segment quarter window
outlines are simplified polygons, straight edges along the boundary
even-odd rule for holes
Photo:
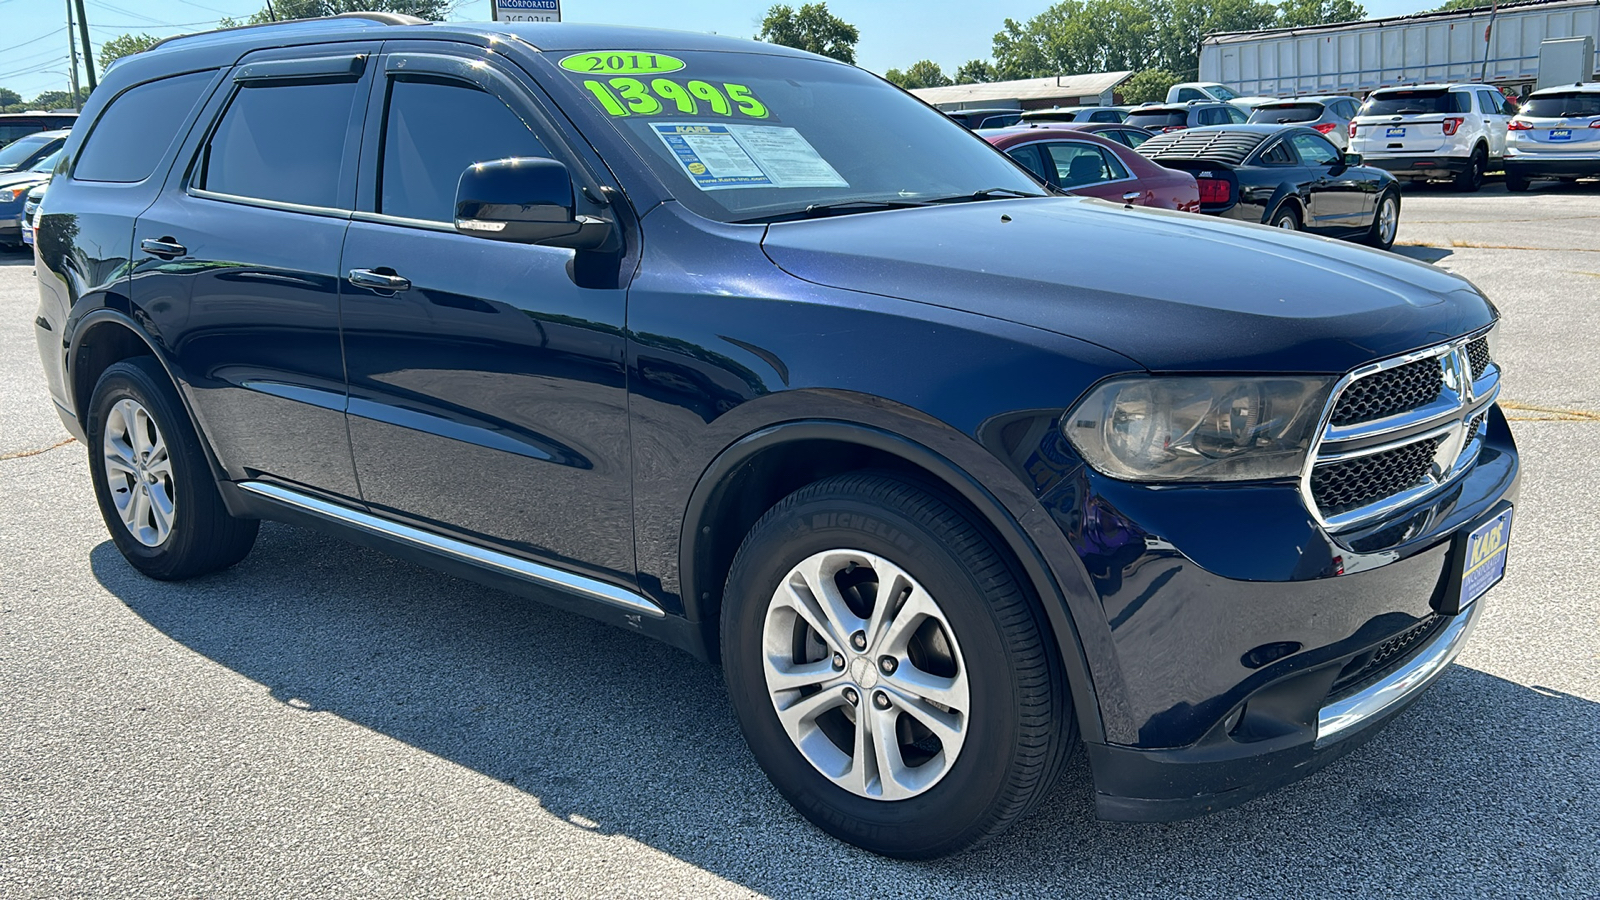
[[[328,208],[349,208],[349,198],[340,195],[340,184],[353,103],[359,83],[347,82],[304,84],[268,84],[239,88],[206,146],[197,186],[205,190],[243,197]]]
[[[140,182],[151,176],[213,77],[214,72],[198,72],[145,83],[131,88],[112,100],[93,127],[78,156],[72,175],[75,180],[101,182],[129,183]]]
[[[453,219],[456,188],[463,171],[475,163],[514,157],[548,157],[551,153],[521,118],[496,96],[457,81],[392,80],[388,99],[379,182],[379,213],[398,217],[447,222]]]
[[[1297,160],[1284,142],[1280,140],[1262,152],[1260,158],[1262,163],[1266,165],[1294,165]]]

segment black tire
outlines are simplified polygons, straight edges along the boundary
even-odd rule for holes
[[[1469,193],[1477,192],[1482,186],[1487,166],[1487,155],[1485,150],[1481,145],[1474,149],[1473,154],[1466,169],[1456,175],[1452,182],[1454,189],[1460,192]]]
[[[224,569],[239,562],[249,553],[257,536],[259,520],[231,517],[222,501],[197,434],[165,370],[152,357],[138,357],[111,365],[100,378],[91,397],[87,430],[91,475],[99,507],[113,542],[131,565],[145,575],[162,580],[180,580]],[[113,488],[105,460],[105,433],[114,407],[128,399],[144,409],[165,443],[171,474],[159,478],[174,507],[169,531],[160,542],[150,546],[135,536],[113,502],[113,491],[127,493],[128,487]]]
[[[1365,243],[1377,249],[1391,250],[1397,236],[1401,204],[1398,190],[1388,190],[1381,194],[1375,207],[1373,223],[1364,239]],[[1394,228],[1386,233],[1383,223],[1385,204],[1393,204]]]
[[[859,473],[829,478],[793,493],[759,519],[740,547],[728,579],[721,621],[723,661],[731,701],[749,747],[778,791],[807,819],[835,837],[876,853],[901,858],[931,858],[964,849],[1003,831],[1031,809],[1054,783],[1077,731],[1059,657],[1041,610],[1008,559],[967,516],[929,490],[892,475]],[[938,781],[914,796],[892,801],[852,793],[826,776],[803,755],[779,719],[763,667],[768,610],[777,589],[802,560],[840,547],[872,554],[908,573],[938,604],[953,633],[971,695],[963,745]],[[846,677],[862,688],[861,702],[875,685],[845,668]],[[876,581],[867,590],[876,604]]]
[[[1505,174],[1505,184],[1508,192],[1525,192],[1529,190],[1530,182],[1528,178],[1521,174],[1508,169]]]
[[[1303,223],[1298,208],[1294,203],[1287,202],[1280,205],[1268,218],[1266,223],[1271,227],[1294,231],[1302,231]]]

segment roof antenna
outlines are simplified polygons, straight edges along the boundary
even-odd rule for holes
[[[271,0],[266,0],[267,9],[272,22],[278,21],[277,20],[276,14],[272,4]]]

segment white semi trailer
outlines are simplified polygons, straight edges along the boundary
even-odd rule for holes
[[[1600,0],[1540,0],[1453,12],[1426,13],[1334,25],[1208,35],[1201,45],[1199,80],[1223,82],[1242,94],[1277,96],[1338,93],[1359,94],[1384,86],[1449,82],[1482,82],[1518,89],[1537,82],[1541,43],[1549,39],[1590,36],[1600,39]],[[1584,80],[1591,80],[1600,66],[1591,52]]]

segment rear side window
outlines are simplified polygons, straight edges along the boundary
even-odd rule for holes
[[[213,77],[214,72],[198,72],[141,84],[126,91],[113,100],[95,123],[77,158],[72,173],[73,179],[83,181],[128,183],[139,182],[151,176]]]
[[[1255,124],[1282,124],[1314,121],[1322,115],[1324,108],[1322,104],[1314,103],[1304,103],[1300,104],[1287,104],[1256,108],[1249,117],[1249,122]]]
[[[1412,115],[1469,112],[1469,98],[1465,92],[1452,92],[1441,89],[1419,89],[1374,93],[1360,111],[1362,115]]]
[[[242,197],[328,208],[348,207],[347,198],[339,197],[339,182],[345,155],[345,141],[358,82],[345,81],[328,83],[272,84],[240,88],[205,147],[197,188]]]
[[[397,80],[391,83],[382,150],[382,166],[379,176],[379,212],[391,216],[445,222],[453,221],[456,187],[463,172],[474,163],[517,157],[547,157],[551,154],[522,119],[500,99],[480,89],[456,82]]]
[[[1056,170],[1059,184],[1065,188],[1073,188],[1129,177],[1120,163],[1097,147],[1075,142],[1058,142],[1047,145],[1047,149]]]
[[[1116,130],[1107,133],[1107,136],[1132,148],[1137,148],[1151,137],[1147,133],[1129,130]]]
[[[1572,118],[1600,116],[1600,92],[1584,92],[1571,91],[1554,94],[1536,96],[1529,99],[1522,110],[1524,115],[1539,118]]]
[[[1212,125],[1229,124],[1231,120],[1226,109],[1219,107],[1205,108],[1198,111],[1198,120],[1200,125],[1205,126]]]

